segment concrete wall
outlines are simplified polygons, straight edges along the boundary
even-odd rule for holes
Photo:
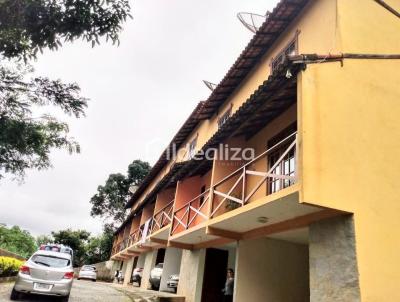
[[[180,295],[185,296],[185,302],[200,302],[201,298],[205,261],[205,249],[198,250],[191,251],[183,250],[182,255],[181,267],[180,274],[180,278],[177,292],[179,296]]]
[[[239,242],[237,253],[237,267],[235,283],[235,293],[234,301],[238,302],[247,301],[280,302],[304,302],[309,301],[309,275],[308,246],[277,240],[263,238],[261,239],[243,241]]]
[[[182,257],[182,251],[181,249],[173,248],[167,248],[165,254],[163,271],[161,280],[160,289],[162,291],[171,291],[167,286],[167,282],[169,278],[170,275],[174,274],[178,274],[180,273],[180,269]]]
[[[352,217],[348,216],[327,220],[313,224],[309,227],[310,275],[310,302],[317,302],[321,301],[328,302],[335,302],[360,301],[360,296],[358,275],[357,262],[355,248],[355,237]]]
[[[145,255],[145,259],[143,269],[141,285],[140,287],[143,289],[147,289],[151,288],[149,280],[150,276],[150,271],[154,268],[158,251],[157,250],[153,250],[148,252],[143,255]]]

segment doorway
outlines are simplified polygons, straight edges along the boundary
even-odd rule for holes
[[[215,249],[210,248],[206,250],[205,263],[201,301],[204,302],[220,302],[223,298],[223,294],[222,290],[224,287],[226,279],[226,275],[228,263],[228,258],[229,254],[227,250]]]

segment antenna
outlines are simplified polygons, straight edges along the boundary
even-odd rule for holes
[[[249,30],[254,33],[256,33],[261,26],[265,21],[271,12],[267,12],[266,15],[261,15],[253,13],[245,12],[238,12],[237,17],[242,24]]]
[[[203,79],[203,83],[212,91],[216,88],[217,85],[208,81],[204,80]]]

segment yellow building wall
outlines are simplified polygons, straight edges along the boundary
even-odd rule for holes
[[[220,116],[232,107],[232,114],[239,109],[239,108],[270,75],[271,62],[274,57],[298,35],[298,53],[334,53],[339,51],[340,47],[340,42],[337,35],[337,29],[336,0],[320,0],[316,1],[312,1],[291,25],[282,35],[274,45],[263,57],[257,65],[242,82],[234,92],[211,118],[200,123],[188,138],[178,154],[186,154],[185,149],[190,142],[197,136],[197,141],[196,150],[199,150],[211,137],[218,129],[218,120]],[[177,162],[185,159],[182,155]]]
[[[386,60],[345,60],[342,68],[339,63],[328,63],[308,66],[306,71],[301,74],[299,82],[299,115],[301,155],[301,188],[300,201],[327,207],[348,211],[354,213],[358,262],[360,277],[360,285],[362,301],[400,301],[400,293],[398,289],[400,282],[400,201],[399,197],[400,159],[400,61]]]
[[[300,201],[348,211],[354,213],[361,296],[363,301],[400,301],[400,293],[397,288],[400,283],[400,222],[399,217],[400,209],[398,180],[400,175],[400,122],[400,60],[345,60],[343,67],[338,63],[328,63],[308,66],[306,71],[301,74],[298,89],[299,96],[298,102],[301,154],[301,175],[302,186]],[[338,0],[338,33],[344,52],[353,53],[400,54],[400,19],[395,16],[374,1],[356,0]],[[400,10],[400,0],[385,0],[396,9]]]
[[[338,0],[338,9],[340,32],[343,48],[343,52],[362,53],[380,53],[384,54],[399,53],[400,43],[400,19],[380,5],[374,1],[358,0]],[[400,11],[400,0],[384,0],[389,4]]]

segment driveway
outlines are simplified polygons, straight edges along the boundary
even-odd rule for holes
[[[73,286],[69,302],[129,302],[136,301],[127,295],[106,283],[86,281],[82,281],[74,280]],[[11,301],[9,298],[12,289],[13,283],[0,283],[0,302]],[[57,301],[57,299],[51,297],[37,296],[30,295],[23,298],[19,301],[30,302],[38,302]],[[137,301],[141,301],[141,299],[137,300]]]

